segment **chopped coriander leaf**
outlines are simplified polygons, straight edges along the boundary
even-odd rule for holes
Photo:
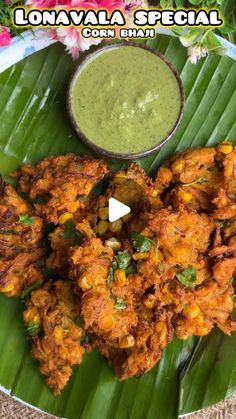
[[[88,344],[89,342],[89,336],[86,334],[82,336],[80,340],[80,344],[83,345],[84,344]]]
[[[48,197],[47,196],[39,195],[32,201],[32,202],[36,204],[41,204],[41,205],[46,203],[48,201]]]
[[[57,279],[58,277],[58,273],[55,269],[49,268],[47,268],[46,263],[47,262],[43,259],[42,259],[37,262],[37,267],[39,268],[43,275],[45,279]]]
[[[32,216],[27,215],[29,214],[22,214],[18,216],[18,223],[24,224],[27,225],[32,225],[34,222],[34,217]]]
[[[114,305],[114,307],[118,310],[123,310],[127,307],[123,299],[118,297],[117,297],[116,301]]]
[[[80,327],[83,327],[84,323],[83,319],[81,317],[77,317],[75,321],[76,325]]]
[[[46,249],[49,253],[51,250],[50,240],[49,237],[50,233],[54,231],[55,227],[52,223],[46,223],[44,220],[43,224],[42,237],[40,241],[40,247],[42,247]]]
[[[106,281],[108,286],[113,280],[114,270],[115,270],[112,265],[111,265],[108,272],[107,280]]]
[[[60,234],[60,238],[64,239],[62,240],[67,240],[71,242],[75,245],[77,244],[81,244],[83,236],[80,232],[76,230],[74,223],[72,219],[70,219],[64,224],[63,225],[62,230]]]
[[[28,326],[26,330],[27,330],[28,334],[31,336],[37,336],[40,332],[41,328],[40,324],[33,321],[30,321]]]
[[[191,186],[195,184],[202,184],[208,181],[207,180],[207,179],[203,177],[200,177],[195,180],[191,182],[182,184],[182,186]]]
[[[131,258],[131,257],[130,253],[126,250],[124,251],[119,251],[116,256],[115,259],[116,264],[116,268],[126,270],[128,268]]]
[[[128,269],[131,259],[131,257],[130,253],[126,250],[124,251],[120,251],[118,252],[113,260],[109,269],[107,280],[107,282],[108,286],[113,279],[114,271],[117,269],[122,269],[126,271],[126,269]]]
[[[82,202],[85,202],[87,198],[87,195],[85,194],[78,194],[76,197],[76,199]]]
[[[23,192],[19,192],[19,196],[26,201],[30,203],[34,202],[32,200],[27,193]]]
[[[229,221],[224,219],[219,221],[220,225],[220,229],[223,230],[228,226],[229,222]]]
[[[12,230],[1,230],[0,233],[2,235],[20,235],[20,233],[16,231]]]
[[[31,286],[24,289],[21,294],[21,298],[23,299],[29,296],[33,290],[35,290],[39,288],[43,283],[43,279],[40,279],[38,280],[31,285]]]
[[[135,263],[132,263],[126,270],[126,272],[125,270],[126,275],[134,273],[137,273],[138,272],[137,267]]]
[[[196,270],[194,267],[190,267],[180,272],[176,273],[176,276],[179,281],[180,282],[184,285],[190,287],[195,287],[196,283]]]
[[[133,233],[131,237],[133,242],[133,244],[137,252],[148,252],[150,249],[151,245],[153,242],[153,240],[147,237],[137,233]]]
[[[157,269],[159,273],[163,273],[164,269],[165,269],[165,265],[164,262],[162,262],[157,265]]]

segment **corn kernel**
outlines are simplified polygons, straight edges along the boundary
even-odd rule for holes
[[[24,312],[23,314],[24,322],[27,324],[31,322],[32,321],[36,323],[40,323],[40,318],[38,310],[36,307],[33,307],[25,311]]]
[[[138,260],[147,259],[149,257],[149,253],[147,252],[137,252],[139,253],[134,253],[132,257],[133,257],[134,260]]]
[[[113,222],[109,223],[109,230],[112,232],[116,233],[120,232],[120,231],[122,227],[122,221],[123,220],[119,219]]]
[[[100,320],[99,323],[100,326],[102,330],[108,330],[112,329],[112,328],[114,324],[114,318],[112,314],[109,315],[105,318]]]
[[[103,220],[102,220],[98,223],[97,228],[97,233],[100,234],[105,234],[108,229],[109,225],[109,223],[107,221]]]
[[[179,160],[174,161],[171,166],[172,171],[176,173],[180,173],[184,170],[185,164],[184,160],[179,159]]]
[[[87,290],[85,289],[90,289],[91,287],[91,285],[89,281],[88,275],[85,271],[80,277],[78,281],[79,288],[80,286],[81,288]]]
[[[231,305],[233,302],[233,296],[228,296],[226,300],[227,303]]]
[[[59,357],[63,359],[66,359],[69,353],[68,354],[69,350],[70,349],[68,349],[64,346],[62,346],[64,347],[60,346],[58,352]]]
[[[228,143],[223,143],[219,145],[218,144],[217,151],[222,153],[226,155],[230,154],[233,150],[233,148],[232,144]]]
[[[158,194],[158,191],[154,189],[153,188],[149,194],[151,197],[156,198]]]
[[[127,335],[121,338],[120,343],[119,341],[119,346],[122,350],[123,349],[129,348],[134,346],[135,342],[135,341],[134,337],[130,334],[128,335]]]
[[[106,240],[105,242],[106,246],[107,246],[113,249],[113,251],[119,251],[121,249],[121,245],[120,241],[113,237],[111,238]]]
[[[99,218],[102,220],[106,220],[108,219],[109,211],[107,207],[102,207],[104,208],[99,208],[98,213]]]
[[[143,298],[143,302],[146,308],[151,309],[154,307],[156,300],[155,296],[153,294],[149,294]]]
[[[63,338],[63,328],[60,326],[56,326],[54,329],[53,333],[56,341],[60,342]]]
[[[162,321],[158,321],[157,323],[156,321],[155,328],[156,332],[158,332],[158,333],[162,331],[165,325],[166,324]]]
[[[196,324],[199,324],[197,325],[203,327],[204,321],[205,323],[204,318],[201,312],[195,317],[195,320]]]
[[[156,247],[158,246],[152,246],[150,251],[150,255],[151,259],[155,264],[159,264],[163,259],[163,255],[161,251]]]
[[[116,284],[117,285],[121,287],[123,287],[126,283],[126,275],[124,270],[120,269],[116,269],[114,273],[114,280]]]
[[[194,305],[191,305],[187,307],[183,310],[185,316],[191,319],[195,318],[196,317],[200,314],[200,309],[198,305],[196,304],[192,304]]]
[[[0,287],[0,292],[6,293],[10,292],[14,290],[14,284],[10,283],[2,287]]]
[[[102,294],[106,292],[107,290],[106,286],[101,284],[98,284],[95,288],[96,292],[99,292],[97,293]]]
[[[179,190],[177,196],[178,194],[178,198],[182,200],[183,202],[188,203],[193,199],[193,195],[189,192],[181,190]]]
[[[69,213],[70,212],[66,212],[64,213],[60,216],[58,222],[59,220],[59,224],[61,224],[61,225],[66,223],[68,220],[73,218],[73,214]]]

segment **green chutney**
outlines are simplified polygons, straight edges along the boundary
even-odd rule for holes
[[[76,124],[85,137],[97,146],[111,152],[126,154],[131,153],[138,153],[152,148],[166,138],[177,122],[181,106],[180,88],[177,80],[171,69],[160,57],[145,49],[133,46],[120,46],[106,49],[95,55],[82,65],[72,83],[70,93],[71,111]]]

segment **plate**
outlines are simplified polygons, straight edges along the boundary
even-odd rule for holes
[[[1,295],[0,300],[0,384],[10,390],[10,394],[38,408],[61,417],[80,419],[109,418],[122,419],[172,419],[215,403],[236,391],[236,333],[228,338],[215,329],[210,335],[200,339],[192,338],[184,342],[176,339],[164,350],[161,361],[151,372],[138,379],[133,378],[121,383],[115,378],[114,373],[98,353],[94,352],[86,355],[81,366],[75,367],[73,376],[69,384],[60,397],[54,397],[39,373],[37,362],[30,358],[30,348],[22,322],[22,303],[16,299],[9,299]],[[0,168],[5,174],[23,162],[34,163],[45,156],[73,152],[80,154],[90,154],[90,150],[81,143],[71,128],[66,112],[65,96],[68,80],[74,68],[75,64],[60,45],[55,44],[31,55],[0,74]],[[212,55],[194,65],[188,62],[186,52],[177,39],[164,35],[158,35],[156,39],[148,41],[149,45],[167,56],[180,74],[185,88],[186,102],[183,120],[172,140],[162,148],[160,152],[140,161],[141,166],[150,174],[154,173],[157,167],[170,153],[191,146],[201,146],[214,144],[224,139],[236,140],[236,63],[231,58]],[[110,162],[114,170],[121,168],[124,163]]]

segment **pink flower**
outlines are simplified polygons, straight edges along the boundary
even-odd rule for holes
[[[80,29],[74,28],[75,27],[71,27],[67,28],[60,28],[51,30],[51,34],[52,38],[57,40],[62,43],[66,46],[66,51],[68,51],[74,57],[72,58],[77,58],[79,55],[80,51],[84,51],[89,49],[91,45],[98,45],[101,41],[101,39],[85,38],[81,35]]]
[[[26,5],[31,5],[37,8],[51,8],[56,6],[57,2],[56,0],[26,0]]]
[[[130,0],[130,2],[125,0],[26,0],[26,5],[31,5],[38,8],[51,8],[59,6],[64,7],[72,8],[89,9],[97,10],[101,9],[105,9],[109,11],[116,9],[121,9],[125,11],[128,11],[132,9],[137,7],[142,4],[142,0]],[[10,0],[4,0],[7,1],[12,1]]]
[[[122,11],[128,18],[127,22],[129,22],[131,11],[139,6],[143,4],[143,0],[26,0],[26,4],[39,8],[51,8],[56,7],[78,9],[86,10],[91,9],[96,11],[104,9],[111,13],[113,10],[118,9]],[[66,50],[76,59],[79,55],[79,51],[84,51],[89,49],[91,45],[98,45],[103,39],[95,38],[84,38],[81,34],[81,29],[74,27],[68,27],[66,28],[57,28],[49,30],[52,38],[62,43],[66,46]]]
[[[8,28],[4,26],[0,26],[0,47],[8,46],[10,44],[11,40],[10,32],[9,28]]]
[[[124,4],[125,4],[123,0],[84,0],[86,1],[80,0],[71,0],[71,7],[79,8],[84,9],[94,9],[92,10],[106,9],[107,11],[111,11],[115,9],[124,9]]]

